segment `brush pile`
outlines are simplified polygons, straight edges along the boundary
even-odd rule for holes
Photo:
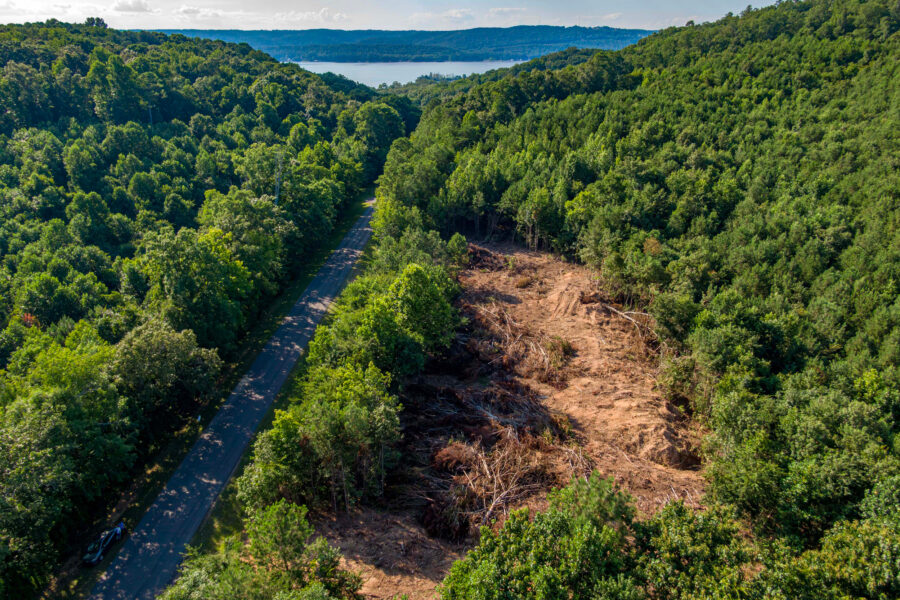
[[[460,541],[478,529],[506,516],[510,507],[520,505],[532,495],[550,488],[563,486],[575,475],[583,475],[591,472],[591,463],[575,443],[571,425],[565,415],[548,412],[533,391],[512,380],[503,380],[479,390],[419,385],[406,389],[407,413],[416,421],[406,424],[407,444],[414,446],[417,454],[430,456],[429,465],[419,473],[418,495],[426,504],[423,521],[429,535]]]

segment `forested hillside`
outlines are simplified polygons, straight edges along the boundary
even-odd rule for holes
[[[435,100],[442,100],[468,92],[475,86],[532,71],[544,71],[561,69],[567,66],[581,64],[597,54],[599,50],[570,48],[563,51],[545,55],[507,68],[497,69],[467,76],[446,76],[435,74],[421,76],[414,82],[404,84],[396,83],[389,86],[379,86],[379,92],[394,95],[401,95],[414,101],[419,105],[424,106]]]
[[[216,552],[207,555],[191,554],[182,566],[179,578],[161,597],[165,600],[259,598],[359,599],[360,576],[340,567],[340,552],[318,535],[307,519],[307,510],[336,514],[349,512],[359,504],[383,501],[388,476],[407,459],[396,450],[402,434],[398,393],[409,378],[420,373],[429,357],[440,356],[450,343],[460,319],[451,303],[458,289],[454,276],[467,257],[466,239],[458,234],[445,241],[419,223],[413,223],[400,233],[376,224],[376,242],[363,274],[347,286],[337,302],[328,323],[319,327],[310,345],[304,373],[287,398],[288,408],[276,412],[271,428],[256,437],[249,462],[236,482],[237,499],[246,535],[238,533],[226,540]]]
[[[889,600],[900,597],[900,4],[897,0],[805,0],[785,2],[711,23],[661,31],[620,52],[567,52],[518,68],[436,85],[403,88],[425,107],[421,117],[411,101],[284,65],[243,45],[108,30],[96,19],[83,27],[54,23],[0,28],[4,68],[0,82],[0,275],[0,597],[25,598],[41,586],[78,523],[96,513],[198,403],[215,392],[219,365],[239,346],[242,332],[297,265],[323,241],[350,197],[378,176],[375,240],[363,274],[348,287],[310,345],[305,370],[268,430],[259,435],[235,491],[245,528],[210,555],[191,554],[165,598],[358,598],[362,580],[341,567],[339,552],[314,535],[306,510],[332,515],[384,502],[386,487],[404,488],[421,463],[401,454],[404,415],[448,400],[403,388],[429,369],[454,369],[453,346],[477,346],[476,328],[460,317],[457,274],[471,255],[465,239],[510,239],[596,268],[598,297],[611,309],[645,314],[655,331],[638,331],[658,365],[658,390],[706,431],[702,467],[709,491],[694,509],[676,500],[654,514],[638,514],[628,494],[595,474],[549,495],[546,511],[515,511],[482,533],[474,548],[452,568],[437,593],[446,600],[519,598],[654,599],[736,598]],[[579,450],[572,423],[560,418],[565,439],[546,427],[531,441]],[[454,417],[472,408],[455,395]],[[576,351],[555,339],[559,358]],[[491,341],[490,361],[506,359]]]
[[[378,190],[381,225],[395,232],[420,221],[448,235],[460,229],[473,237],[514,235],[528,246],[562,253],[598,268],[603,288],[617,301],[652,313],[663,358],[659,382],[668,395],[711,428],[704,447],[710,511],[696,514],[674,504],[648,522],[634,522],[625,501],[595,480],[558,495],[549,512],[531,521],[519,514],[499,532],[484,531],[478,548],[454,568],[441,593],[446,598],[562,597],[655,597],[891,598],[900,595],[900,370],[900,132],[900,5],[894,0],[815,0],[781,3],[709,24],[663,31],[617,53],[599,52],[587,62],[557,70],[516,73],[431,101],[413,137],[394,142]],[[750,540],[737,534],[745,526],[756,535]]]
[[[418,114],[407,99],[376,97],[370,89],[340,81],[329,83],[292,65],[284,65],[249,47],[146,32],[112,31],[96,18],[82,26],[52,22],[0,28],[0,369],[0,598],[26,598],[42,587],[72,535],[116,499],[117,491],[216,390],[219,369],[238,347],[242,334],[285,282],[329,236],[338,216],[378,175],[391,142],[414,128]]]

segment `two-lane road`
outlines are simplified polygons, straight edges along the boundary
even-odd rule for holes
[[[250,441],[333,300],[342,290],[371,235],[370,222],[374,208],[371,203],[312,281],[186,457],[123,546],[112,564],[92,591],[91,600],[149,600],[155,598],[175,577],[183,552],[236,468]]]

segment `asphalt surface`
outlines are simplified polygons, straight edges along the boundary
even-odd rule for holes
[[[344,287],[371,235],[370,222],[374,208],[371,204],[322,267],[221,408],[121,548],[117,556],[92,591],[90,600],[149,600],[155,598],[175,578],[183,553],[236,468],[260,424],[334,299]]]

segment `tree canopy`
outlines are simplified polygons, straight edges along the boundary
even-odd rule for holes
[[[697,533],[717,545],[685,562],[697,571],[685,573],[678,564],[606,566],[610,555],[628,554],[630,542],[615,547],[600,529],[583,532],[556,511],[535,518],[513,517],[500,533],[484,532],[478,549],[453,570],[443,592],[447,598],[565,597],[565,590],[581,589],[577,597],[891,597],[896,594],[896,526],[880,498],[894,498],[900,464],[898,239],[900,6],[892,0],[808,0],[784,2],[710,23],[663,30],[619,52],[601,52],[559,68],[498,72],[483,80],[425,83],[407,88],[428,102],[416,132],[392,146],[379,187],[379,228],[393,235],[415,222],[448,236],[458,230],[477,237],[514,237],[532,248],[551,250],[596,267],[605,290],[619,302],[653,313],[662,350],[664,391],[710,428],[704,448],[710,503],[725,505],[720,533]],[[659,531],[648,548],[665,560],[696,551],[692,541],[662,549],[684,530],[675,508],[658,515]],[[750,551],[766,557],[758,577],[747,577],[752,561],[725,542],[736,535],[733,517],[771,546]],[[592,569],[578,562],[595,550]]]
[[[166,598],[354,598],[360,581],[339,569],[336,551],[310,537],[304,506],[343,510],[381,495],[400,432],[399,386],[448,345],[456,325],[454,272],[465,259],[465,235],[509,237],[595,266],[605,288],[618,302],[652,312],[662,353],[663,391],[710,428],[703,453],[711,489],[700,512],[674,502],[647,519],[636,519],[630,499],[597,475],[553,494],[547,512],[513,514],[501,527],[483,530],[476,549],[454,566],[440,590],[443,598],[897,598],[900,533],[896,502],[900,495],[900,111],[900,5],[894,0],[793,0],[701,25],[666,29],[618,52],[571,52],[477,77],[397,88],[419,102],[380,93],[334,77],[320,78],[241,45],[110,29],[99,19],[80,26],[53,22],[0,28],[0,369],[0,595],[25,598],[38,589],[78,522],[95,514],[171,425],[157,415],[186,414],[215,390],[216,373],[248,324],[291,272],[325,239],[350,198],[379,175],[375,243],[363,274],[348,286],[310,345],[306,371],[287,404],[257,441],[238,487],[249,535],[208,556],[192,556]]]
[[[137,469],[218,390],[221,363],[233,356],[247,327],[331,233],[341,213],[377,176],[392,141],[414,127],[419,114],[410,101],[344,82],[336,84],[241,45],[144,32],[116,31],[95,17],[82,26],[56,22],[0,26],[0,303],[0,582],[0,597],[27,598],[43,586],[61,551],[100,514]]]
[[[386,229],[402,228],[411,214],[445,234],[460,230],[479,235],[514,235],[527,245],[568,254],[598,268],[607,290],[624,303],[646,307],[656,318],[660,340],[666,345],[672,394],[690,399],[693,413],[711,426],[707,456],[714,498],[738,507],[762,533],[784,535],[798,546],[813,543],[838,521],[857,518],[868,489],[900,469],[897,393],[898,379],[897,222],[900,88],[897,75],[900,6],[885,0],[790,1],[704,25],[668,29],[619,52],[600,52],[581,63],[554,70],[531,70],[461,87],[429,104],[414,135],[393,145],[379,189]]]

